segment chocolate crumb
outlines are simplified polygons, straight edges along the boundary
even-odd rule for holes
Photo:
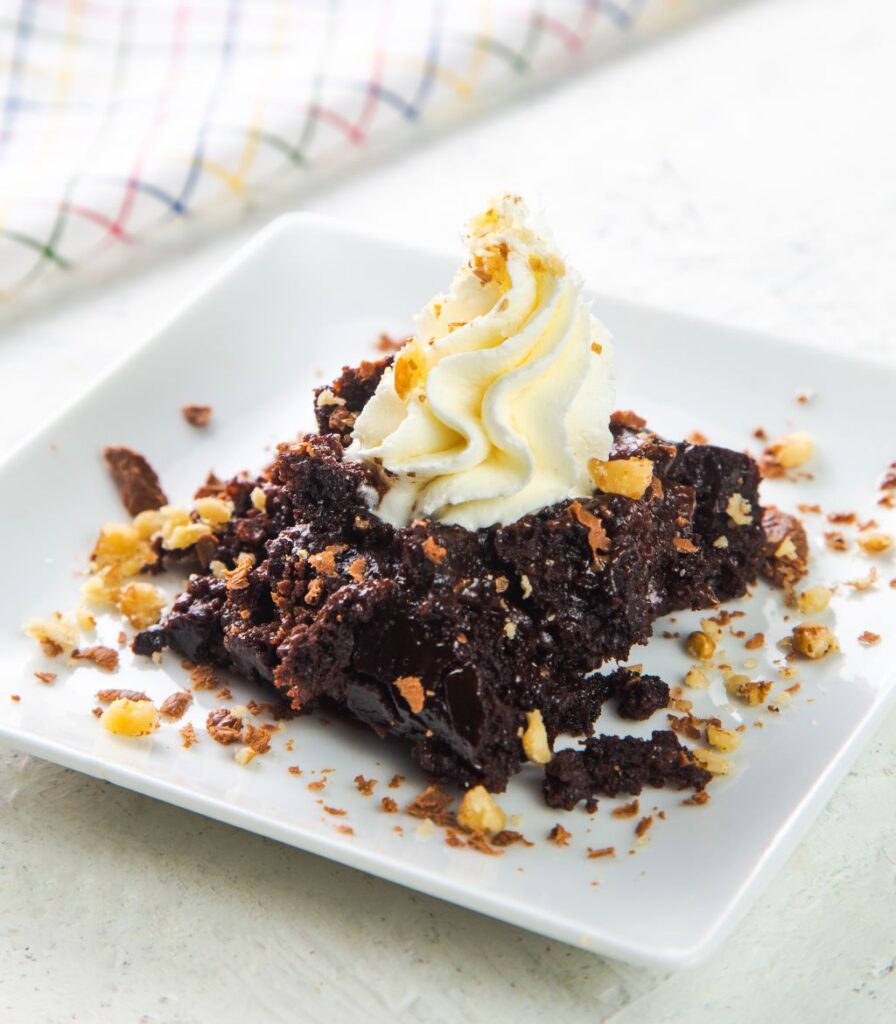
[[[509,830],[502,830],[491,837],[491,842],[493,846],[504,847],[519,843],[527,847],[531,847],[535,844],[527,840],[523,834],[517,831]]]
[[[155,510],[168,503],[168,499],[161,488],[158,476],[144,456],[130,448],[117,446],[111,446],[104,449],[104,458],[122,502],[129,515],[135,516],[144,511]]]
[[[436,785],[431,785],[425,791],[414,798],[411,803],[406,806],[405,811],[413,817],[429,820],[440,826],[453,826],[455,822],[455,815],[449,809],[454,799]]]

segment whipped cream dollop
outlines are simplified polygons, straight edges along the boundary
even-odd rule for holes
[[[379,464],[385,472],[386,489],[374,511],[397,527],[421,516],[474,529],[510,522],[559,500],[590,495],[595,489],[587,468],[590,459],[606,459],[611,445],[609,418],[614,402],[614,356],[611,336],[582,299],[582,279],[566,265],[549,235],[519,197],[507,195],[469,222],[464,239],[470,257],[457,273],[448,294],[434,298],[418,317],[416,334],[402,348],[357,419],[346,458]]]

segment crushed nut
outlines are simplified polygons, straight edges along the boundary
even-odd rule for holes
[[[118,606],[121,612],[135,629],[144,629],[158,622],[163,608],[167,602],[165,594],[158,588],[151,584],[143,582],[130,582],[120,590],[118,597]]]
[[[70,655],[78,645],[79,635],[76,624],[68,617],[57,614],[48,618],[33,618],[24,623],[23,630],[25,634],[39,643],[44,653],[50,657],[55,657],[61,654]]]
[[[148,735],[158,728],[159,713],[151,700],[134,701],[123,696],[112,702],[101,715],[100,722],[106,729],[114,734],[131,737],[140,737]]]
[[[185,420],[192,426],[198,428],[205,428],[209,424],[212,414],[212,407],[207,405],[187,405],[182,408],[182,414]]]
[[[773,683],[765,681],[752,681],[748,678],[738,675],[732,675],[726,682],[726,689],[751,706],[757,706],[765,701],[771,691]]]
[[[169,718],[176,720],[181,718],[192,701],[192,695],[186,691],[178,691],[165,698],[159,709],[161,714]]]
[[[820,659],[839,649],[835,636],[827,626],[814,623],[803,623],[794,627],[792,631],[792,641],[793,649],[805,657],[814,660]]]
[[[753,524],[752,504],[739,493],[735,492],[730,497],[726,506],[726,512],[734,525],[741,526]]]
[[[873,646],[880,642],[881,636],[873,632],[867,630],[858,636],[858,642],[864,646]]]
[[[198,742],[198,738],[191,722],[182,727],[179,731],[182,738],[182,744],[184,748],[188,748]]]
[[[226,523],[232,518],[234,511],[234,504],[229,500],[218,497],[210,496],[196,499],[194,505],[196,511],[203,522],[212,526],[217,526]]]
[[[257,753],[255,750],[250,747],[241,747],[234,755],[234,760],[242,766],[246,766],[256,757]]]
[[[710,723],[706,728],[707,740],[712,747],[726,752],[730,752],[738,748],[740,744],[740,737],[738,733],[732,730],[722,728]]]
[[[603,566],[604,562],[602,555],[609,551],[611,547],[611,542],[605,531],[601,519],[588,510],[578,501],[573,501],[569,508],[578,523],[585,527],[587,531],[587,539],[592,558],[592,566],[599,571]]]
[[[626,459],[615,459],[607,461],[596,459],[589,460],[588,467],[589,474],[596,488],[603,493],[621,495],[634,500],[641,499],[650,485],[654,471],[654,463],[651,459],[633,457]]]
[[[890,549],[893,545],[894,540],[891,534],[876,531],[872,529],[867,529],[860,532],[857,537],[857,543],[866,553],[874,555],[882,553]]]
[[[447,554],[447,548],[438,544],[434,537],[428,535],[422,545],[423,553],[427,560],[436,565],[442,564]]]
[[[207,717],[206,728],[209,733],[216,742],[226,745],[240,741],[243,736],[243,723],[240,717],[231,713],[226,707],[211,711]]]
[[[689,636],[687,642],[687,648],[688,652],[691,656],[700,660],[706,661],[710,660],[715,652],[716,646],[715,641],[707,633],[700,631],[694,631]]]
[[[250,499],[251,503],[255,509],[265,514],[267,507],[267,496],[264,490],[257,485],[250,494]]]
[[[89,662],[106,672],[113,672],[119,665],[119,655],[116,650],[100,645],[95,645],[84,649],[72,651],[72,658]]]
[[[465,793],[457,812],[457,821],[461,826],[474,832],[479,831],[492,834],[502,831],[506,825],[506,816],[491,794],[483,786],[479,785],[472,788]]]
[[[527,725],[522,737],[522,744],[525,755],[531,763],[541,765],[546,764],[552,759],[552,753],[542,715],[539,709],[526,712]]]
[[[709,684],[709,680],[702,668],[695,666],[688,670],[685,676],[684,681],[686,685],[692,688],[706,688]]]
[[[808,462],[814,453],[814,439],[812,435],[806,432],[798,432],[793,434],[783,436],[769,446],[767,453],[786,469],[795,468]]]
[[[800,613],[805,615],[818,614],[826,610],[829,605],[833,590],[822,586],[815,586],[804,591],[797,597],[797,606]]]
[[[726,775],[730,773],[731,769],[731,764],[714,751],[707,748],[693,748],[692,753],[699,764],[713,775]]]

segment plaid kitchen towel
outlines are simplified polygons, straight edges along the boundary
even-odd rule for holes
[[[0,298],[8,299],[51,275],[88,265],[109,249],[130,253],[151,230],[180,223],[182,232],[212,211],[244,204],[292,182],[299,184],[353,162],[361,168],[366,153],[395,144],[424,125],[438,127],[602,54],[631,34],[646,35],[714,6],[712,0],[142,0],[19,0],[0,0]]]

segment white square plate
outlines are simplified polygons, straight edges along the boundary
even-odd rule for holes
[[[407,816],[382,813],[378,799],[388,793],[404,803],[425,784],[401,747],[356,728],[310,716],[289,723],[267,755],[242,768],[204,732],[205,716],[222,702],[200,691],[187,715],[200,735],[199,745],[183,750],[176,726],[165,725],[148,740],[128,740],[105,733],[91,713],[94,691],[107,685],[145,690],[157,702],[186,682],[177,658],[167,654],[160,668],[125,651],[114,678],[86,665],[72,670],[47,661],[19,631],[24,618],[72,608],[98,524],[123,517],[99,454],[107,443],[129,444],[149,456],[173,501],[186,501],[210,467],[223,476],[265,464],[273,444],[312,426],[311,388],[362,357],[374,358],[373,341],[380,331],[408,332],[411,314],[451,279],[455,259],[409,248],[312,217],[294,215],[277,221],[236,257],[135,354],[109,373],[0,467],[5,581],[0,600],[0,738],[10,746],[265,835],[593,951],[635,962],[675,968],[708,956],[790,852],[884,713],[896,689],[896,590],[887,586],[896,569],[890,555],[876,561],[881,581],[861,594],[841,584],[868,572],[872,560],[855,550],[838,555],[823,547],[824,516],[806,517],[814,553],[813,580],[841,585],[824,619],[838,634],[843,653],[800,668],[801,689],[779,713],[730,705],[721,681],[693,694],[695,713],[747,725],[731,776],[714,781],[707,807],[683,807],[682,795],[644,791],[640,813],[655,813],[649,844],[634,845],[634,820],[612,817],[614,801],[603,800],[596,816],[548,811],[539,799],[537,770],[526,768],[499,801],[536,845],[491,857],[451,847]],[[760,422],[772,435],[799,427],[813,432],[819,444],[811,481],[765,483],[765,497],[793,510],[799,501],[875,515],[891,530],[895,513],[875,507],[877,480],[896,452],[891,413],[896,374],[886,368],[602,298],[596,308],[617,338],[620,406],[638,409],[660,433],[679,438],[697,427],[716,442],[743,449]],[[672,683],[680,682],[689,664],[680,643],[658,636],[663,628],[687,634],[700,616],[687,614],[657,625],[657,639],[631,656]],[[777,641],[790,630],[779,595],[759,587],[735,626]],[[754,655],[753,678],[779,679],[769,661],[782,655],[773,645],[753,653],[731,636],[723,646],[735,667]],[[185,424],[179,409],[190,402],[214,406],[213,425],[201,432]],[[574,836],[562,850],[544,839],[557,820]],[[359,773],[380,780],[373,798],[362,797],[351,780]],[[120,623],[101,619],[96,642],[114,642]],[[259,691],[233,680],[234,702],[244,703]],[[884,635],[880,645],[865,648],[856,639],[867,629]],[[588,859],[588,847],[616,847],[616,858]],[[409,777],[401,791],[387,791],[385,782],[397,771]],[[306,788],[325,769],[332,769],[323,793]],[[666,724],[659,714],[633,731],[643,734]],[[39,668],[59,671],[49,686],[32,677]],[[797,388],[818,393],[806,406],[794,402]],[[607,712],[600,728],[631,730]],[[347,811],[337,818],[323,804]]]

